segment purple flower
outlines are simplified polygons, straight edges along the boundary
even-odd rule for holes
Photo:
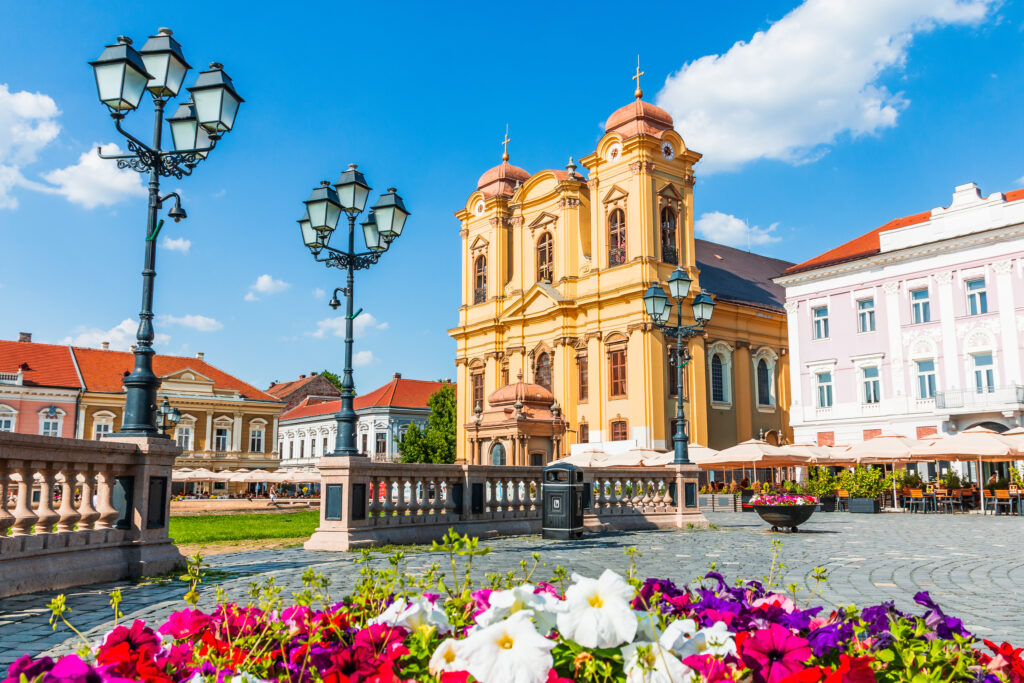
[[[67,655],[59,660],[56,664],[44,678],[44,683],[55,683],[59,682],[76,683],[101,683],[102,679],[99,673],[92,667],[76,655]]]
[[[841,622],[820,627],[810,632],[808,638],[813,654],[817,657],[824,657],[832,651],[844,649],[845,644],[853,635],[853,628],[851,624]]]
[[[9,666],[8,672],[8,676],[2,683],[18,683],[22,674],[30,681],[43,673],[49,672],[54,666],[53,660],[49,657],[41,657],[37,660],[33,660],[31,656],[26,654],[19,658]]]
[[[956,618],[947,616],[933,599],[927,591],[922,591],[914,595],[914,601],[918,604],[927,608],[924,618],[926,626],[934,632],[935,636],[945,640],[952,639],[954,634],[966,638],[973,638],[972,634],[965,629],[961,620]]]
[[[861,613],[861,618],[865,623],[870,635],[875,636],[883,632],[888,632],[891,618],[900,614],[895,610],[893,601],[887,601],[875,606],[864,608]]]
[[[778,683],[788,676],[802,670],[810,659],[812,652],[806,639],[794,635],[786,628],[775,623],[767,628],[755,632],[740,646],[740,655],[744,663],[752,671],[755,683]]]

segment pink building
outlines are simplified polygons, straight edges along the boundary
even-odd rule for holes
[[[796,443],[847,444],[869,438],[884,429],[916,438],[935,433],[951,433],[979,424],[1000,430],[1024,424],[1024,375],[1019,331],[1024,330],[1024,190],[982,196],[975,183],[955,187],[951,205],[897,219],[789,270],[775,280],[786,288],[792,392],[791,421]]]
[[[31,334],[21,333],[17,342],[0,340],[0,431],[57,436],[71,438],[75,436],[78,400],[82,383],[68,346],[31,343]]]

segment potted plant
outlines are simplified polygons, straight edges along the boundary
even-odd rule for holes
[[[770,524],[773,531],[778,531],[782,528],[787,528],[794,533],[798,531],[798,526],[808,520],[819,505],[819,500],[813,496],[782,494],[769,494],[763,493],[752,497],[751,506],[763,520]]]
[[[828,467],[812,467],[810,473],[810,479],[808,483],[808,493],[818,498],[820,502],[820,509],[824,512],[834,512],[836,509],[836,478]]]
[[[839,478],[838,487],[848,491],[850,496],[849,509],[850,513],[876,513],[880,512],[879,496],[889,488],[893,480],[891,475],[887,475],[880,469],[858,466],[852,471],[844,472]]]

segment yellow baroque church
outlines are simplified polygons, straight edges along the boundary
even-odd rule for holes
[[[586,443],[600,443],[608,451],[638,448],[671,449],[676,407],[675,369],[670,364],[670,344],[644,313],[643,294],[652,282],[664,283],[678,265],[694,280],[683,313],[688,316],[693,295],[703,287],[713,295],[717,307],[704,335],[689,339],[691,360],[684,372],[684,397],[690,441],[720,449],[760,435],[774,443],[790,440],[787,335],[783,291],[770,280],[791,264],[694,238],[693,168],[702,155],[687,148],[667,111],[644,101],[638,87],[635,100],[610,115],[596,150],[578,161],[590,172],[585,177],[570,157],[566,170],[542,170],[532,174],[509,163],[507,134],[502,163],[484,173],[462,209],[455,214],[462,227],[462,298],[458,326],[448,332],[457,342],[459,463],[525,465],[546,463]],[[482,411],[513,411],[498,391],[520,376],[540,387],[564,436],[509,444],[494,436],[482,437],[479,428]],[[523,403],[516,403],[520,422],[524,420]]]

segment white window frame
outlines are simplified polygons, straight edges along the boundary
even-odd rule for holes
[[[933,400],[938,389],[936,363],[934,358],[914,359],[915,379],[916,379],[915,394],[918,400]],[[932,367],[930,371],[921,372],[921,363],[931,363]],[[927,380],[930,376],[930,382]]]
[[[15,432],[17,427],[17,421],[18,411],[11,407],[5,404],[0,404],[0,432]],[[2,425],[9,420],[9,426],[3,429]]]
[[[712,408],[724,410],[731,408],[733,400],[732,379],[732,368],[734,347],[724,341],[719,340],[707,347],[707,371],[708,391]],[[719,401],[713,398],[712,377],[712,360],[715,355],[719,356],[722,364],[723,384],[723,400]]]
[[[830,368],[826,369],[818,369],[814,371],[815,381],[815,399],[816,407],[820,409],[829,409],[834,407],[835,399],[835,390],[834,369]],[[828,375],[828,381],[822,381],[822,375]]]
[[[180,423],[175,427],[175,443],[184,451],[193,451],[195,432],[195,426],[194,422]]]
[[[912,324],[923,324],[932,322],[930,307],[930,291],[928,287],[918,287],[910,290],[909,294],[911,303],[911,318]],[[915,299],[915,295],[923,291],[925,294],[924,298],[919,299]]]
[[[101,434],[105,435],[113,432],[113,424],[116,414],[110,411],[100,411],[93,414],[93,430],[92,439],[97,440],[102,439]],[[102,431],[98,428],[105,427]]]
[[[968,278],[964,282],[964,286],[966,294],[967,312],[969,316],[983,315],[989,313],[988,309],[987,284],[984,276]],[[980,288],[971,290],[971,284],[981,282]]]
[[[214,452],[228,452],[232,450],[233,440],[232,429],[233,431],[234,420],[223,416],[214,420],[212,426],[213,433],[209,436],[212,440]],[[225,435],[224,444],[225,448],[219,448],[218,435],[218,430],[224,430]]]
[[[60,437],[63,432],[63,421],[66,414],[62,409],[57,408],[55,417],[49,417],[49,407],[44,407],[39,412],[39,425],[38,433],[39,435]],[[45,429],[47,423],[56,422],[56,434],[47,434],[47,432],[52,430]]]
[[[977,394],[992,393],[995,391],[995,354],[991,351],[981,351],[971,354],[973,375],[974,379],[974,389]],[[989,360],[988,364],[981,366],[977,365],[979,356],[987,356]],[[982,373],[986,373],[988,377],[984,377]],[[987,378],[987,383],[982,380]],[[987,386],[987,391],[983,389]]]
[[[875,405],[881,403],[881,371],[879,365],[865,365],[860,368],[861,380],[861,403],[865,405]],[[875,372],[875,377],[868,377],[867,372],[871,370]]]
[[[857,328],[859,334],[876,332],[876,310],[874,301],[874,297],[864,297],[856,301],[857,311]],[[861,303],[870,302],[870,307],[861,308]]]
[[[812,331],[812,336],[813,340],[822,340],[829,339],[829,309],[828,305],[823,305],[819,306],[815,306],[811,308]],[[824,311],[824,315],[819,316],[818,311]]]
[[[249,426],[249,431],[248,452],[253,453],[265,453],[267,441],[266,436],[266,429],[267,425],[266,421],[261,418],[257,418],[250,421]],[[254,448],[254,443],[257,437],[259,441],[259,448]]]
[[[777,380],[775,371],[778,359],[778,355],[771,349],[767,347],[761,347],[751,357],[755,391],[754,402],[760,412],[773,412],[777,405]],[[768,391],[769,403],[763,405],[760,401],[760,379],[758,375],[758,365],[761,360],[764,360],[768,371]]]

